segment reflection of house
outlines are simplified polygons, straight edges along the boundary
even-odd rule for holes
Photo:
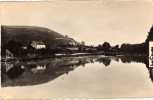
[[[40,60],[24,62],[19,62],[12,65],[15,66],[10,69],[9,68],[9,72],[3,71],[2,72],[2,87],[13,86],[21,86],[36,85],[48,82],[53,80],[64,74],[66,74],[71,71],[72,71],[79,66],[83,65],[88,58],[89,60],[89,57],[82,58],[78,57],[76,58],[75,56],[74,58],[70,57],[66,57],[62,58],[55,58]],[[6,67],[5,64],[2,66],[2,70]],[[8,76],[13,76],[13,78],[11,77]]]
[[[36,49],[45,49],[46,47],[45,43],[41,41],[32,41],[31,46]]]
[[[46,65],[37,65],[36,67],[31,69],[32,72],[34,73],[41,72],[42,70],[42,73],[45,69],[46,71]]]
[[[40,72],[46,70],[46,65],[38,65],[30,70],[34,73]]]
[[[27,50],[29,48],[27,46],[23,46],[21,47],[23,50]]]

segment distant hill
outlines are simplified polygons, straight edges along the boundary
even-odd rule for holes
[[[66,37],[62,35],[59,33],[47,28],[34,26],[8,26],[2,25],[1,28],[1,37],[2,45],[2,49],[6,46],[8,42],[12,40],[23,44],[26,45],[32,41],[43,41],[49,46],[47,47],[53,48],[57,46],[58,45],[67,44],[71,42],[77,42],[71,38]]]

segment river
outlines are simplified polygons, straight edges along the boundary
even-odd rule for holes
[[[46,100],[50,99],[72,98],[122,98],[149,97],[153,97],[153,74],[152,69],[147,66],[148,62],[142,57],[117,57],[95,56],[85,56],[83,57],[71,57],[53,58],[41,60],[33,61],[20,62],[10,63],[2,63],[2,83],[1,81],[2,88],[0,89],[0,93],[3,98],[9,99],[16,98],[12,100],[20,99],[19,100],[24,98],[31,99],[36,99],[41,100],[42,98]]]

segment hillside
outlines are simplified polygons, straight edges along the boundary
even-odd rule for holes
[[[8,44],[8,41],[12,40],[25,44],[33,40],[38,40],[47,41],[51,47],[52,44],[52,46],[55,45],[56,39],[57,38],[65,37],[59,33],[56,32],[49,29],[40,27],[32,26],[1,26],[2,32],[2,45],[4,42],[4,46],[7,42]]]
[[[47,46],[47,47],[51,48],[55,48],[59,45],[63,45],[67,44],[71,42],[76,42],[76,41],[68,37],[66,37],[57,32],[54,31],[47,28],[34,26],[8,26],[2,25],[1,28],[1,35],[2,39],[1,37],[2,45],[1,44],[2,48],[2,52],[5,51],[6,48],[8,48],[7,45],[9,41],[14,41],[23,45],[25,45],[25,46],[30,44],[32,40],[33,41],[43,41]]]

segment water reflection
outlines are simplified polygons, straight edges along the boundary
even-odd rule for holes
[[[42,60],[32,61],[24,62],[10,63],[4,64],[6,63],[2,63],[2,87],[11,86],[20,86],[33,85],[45,83],[54,79],[58,77],[63,74],[67,74],[71,71],[78,67],[79,66],[85,66],[86,63],[92,63],[94,62],[94,58],[92,57],[66,57],[68,58],[64,57],[66,58],[55,58]]]
[[[150,67],[149,64],[149,58],[144,56],[124,56],[120,57],[120,58],[123,64],[124,63],[135,63],[133,62],[137,63],[141,63],[145,64],[145,65],[148,70],[149,74],[149,76],[152,82],[153,82],[153,67]]]
[[[64,74],[68,75],[70,71],[72,71],[78,67],[80,66],[84,66],[89,63],[93,63],[97,62],[102,63],[104,66],[109,67],[107,66],[111,67],[110,65],[112,60],[117,62],[121,61],[123,63],[141,63],[145,64],[147,69],[148,69],[149,75],[151,80],[153,81],[153,68],[150,68],[148,58],[143,56],[120,56],[114,57],[96,56],[85,56],[83,57],[72,57],[54,58],[46,59],[42,60],[30,61],[19,62],[9,63],[2,63],[2,74],[1,83],[2,87],[15,86],[24,86],[42,84],[51,81],[55,79]]]
[[[96,61],[100,63],[102,63],[106,66],[109,66],[111,62],[111,59],[108,57],[102,57],[96,60]]]

